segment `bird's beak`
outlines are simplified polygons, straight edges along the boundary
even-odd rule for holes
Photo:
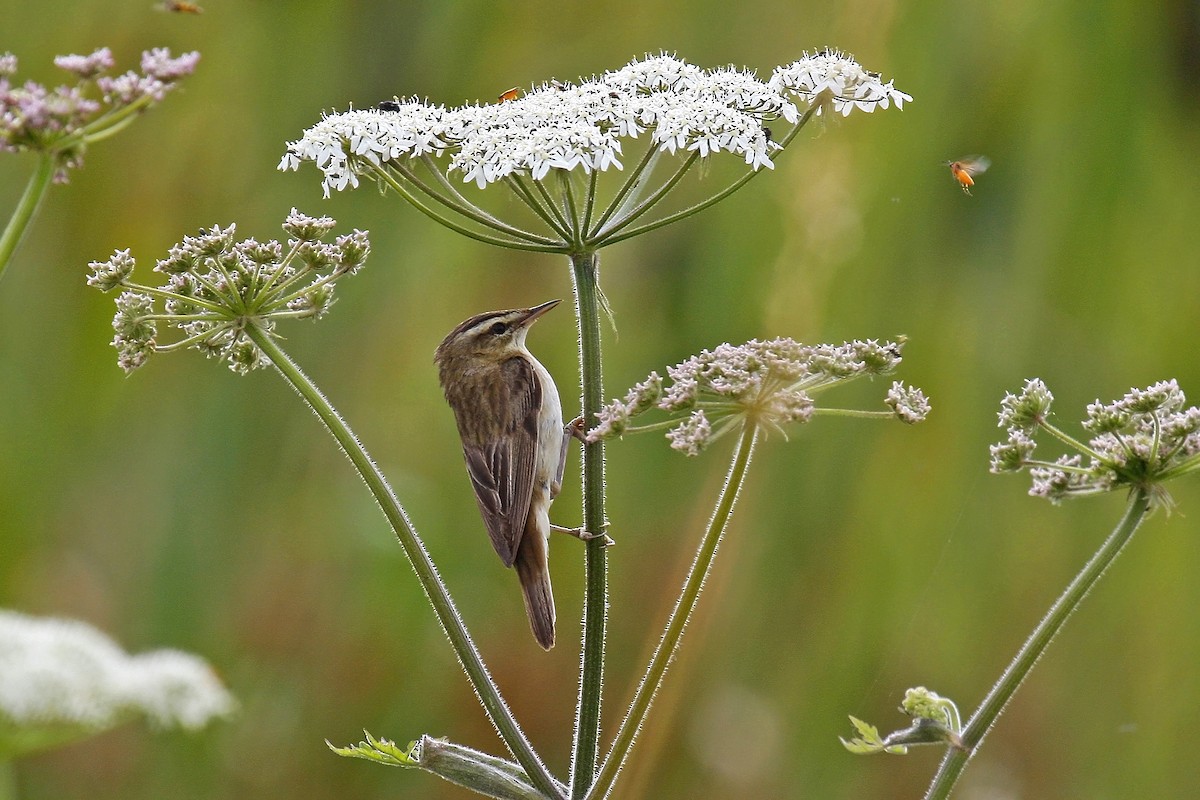
[[[561,299],[555,299],[530,308],[526,310],[524,316],[517,321],[517,326],[526,328],[533,324],[539,317],[560,303]]]

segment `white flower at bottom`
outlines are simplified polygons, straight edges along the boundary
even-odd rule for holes
[[[114,641],[90,625],[76,620],[36,617],[0,609],[0,723],[0,728],[78,727],[83,734],[108,728],[136,715],[145,716],[156,728],[179,727],[192,731],[233,712],[237,703],[203,659],[181,651],[163,650],[129,656]],[[0,750],[4,750],[4,735],[0,733]]]

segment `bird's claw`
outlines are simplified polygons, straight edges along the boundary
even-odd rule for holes
[[[563,427],[566,434],[579,440],[586,443],[586,423],[585,418],[581,415],[572,420]]]
[[[570,528],[551,524],[551,529],[554,531],[567,534],[586,542],[596,539],[600,539],[606,548],[616,544],[616,542],[604,532],[609,526],[607,519],[603,524],[601,533],[595,533],[584,530],[580,527],[576,528]]]

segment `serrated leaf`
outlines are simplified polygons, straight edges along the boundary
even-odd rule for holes
[[[907,753],[907,748],[902,745],[887,745],[880,736],[876,727],[853,716],[848,716],[852,724],[860,735],[848,741],[839,736],[839,740],[848,751],[857,754],[872,754],[880,752],[887,752],[892,754],[901,755]]]
[[[341,756],[359,758],[391,766],[411,767],[420,767],[420,740],[410,742],[406,750],[398,747],[388,739],[376,739],[368,732],[364,730],[366,741],[344,747],[338,747],[326,740],[327,746],[335,753]]]

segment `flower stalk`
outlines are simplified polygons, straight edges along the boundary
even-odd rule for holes
[[[607,618],[607,549],[601,537],[585,543],[585,585],[580,676],[571,769],[571,797],[578,798],[585,795],[592,784],[598,758]],[[604,394],[600,326],[599,254],[593,251],[573,254],[571,259],[580,347],[581,403],[585,420],[594,419],[601,408]],[[605,462],[603,442],[586,442],[583,448],[582,466],[583,528],[592,533],[604,533],[607,523],[605,512]]]
[[[1151,495],[1146,489],[1137,489],[1132,494],[1123,517],[1110,535],[1069,585],[1035,629],[961,732],[961,747],[948,750],[925,796],[925,800],[942,800],[948,798],[963,770],[1034,665],[1074,611],[1131,539],[1151,508]]]
[[[663,633],[624,719],[587,798],[598,800],[609,796],[617,776],[626,760],[679,645],[685,628],[694,610],[745,479],[759,431],[754,421],[746,420],[743,425],[719,499]]]
[[[37,167],[31,176],[18,204],[0,237],[0,279],[2,279],[8,264],[21,241],[31,222],[36,215],[41,203],[47,192],[55,172],[55,165],[53,155],[43,154],[39,157]]]

